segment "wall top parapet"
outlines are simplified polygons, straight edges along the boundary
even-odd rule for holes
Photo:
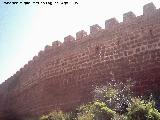
[[[51,46],[47,45],[45,46],[44,50],[41,50],[36,57],[35,55],[32,60],[31,60],[26,64],[15,74],[9,78],[4,82],[2,84],[8,83],[10,80],[15,78],[15,76],[17,76],[21,75],[21,73],[28,69],[28,67],[32,66],[32,64],[33,64],[40,60],[44,55],[45,54],[51,51],[56,51],[56,49],[61,48],[68,45],[76,42],[78,45],[78,42],[80,42],[85,38],[89,38],[89,36],[91,36],[96,37],[97,33],[103,32],[106,31],[116,31],[118,29],[122,28],[123,31],[123,28],[126,24],[131,26],[132,25],[137,24],[137,20],[139,23],[139,21],[144,24],[145,22],[143,21],[147,18],[145,17],[153,19],[154,18],[153,15],[155,15],[155,17],[160,17],[160,9],[156,9],[155,5],[151,2],[143,6],[143,15],[137,16],[131,11],[128,12],[123,14],[123,20],[124,21],[120,22],[115,18],[111,18],[105,21],[105,29],[101,29],[103,28],[98,25],[99,24],[95,24],[91,26],[90,27],[90,33],[91,34],[87,35],[87,32],[83,30],[78,31],[76,34],[76,38],[72,37],[74,36],[69,35],[64,38],[64,42],[62,43],[59,41],[58,40],[53,42]],[[157,19],[160,21],[160,18]]]

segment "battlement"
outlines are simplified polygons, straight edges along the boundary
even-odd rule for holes
[[[137,16],[131,11],[128,12],[123,14],[123,22],[119,23],[117,19],[116,18],[112,18],[105,21],[105,30],[115,30],[115,31],[121,28],[126,28],[126,23],[127,25],[129,24],[134,25],[133,21],[136,24],[137,21],[144,21],[145,17],[147,16],[147,17],[155,15],[155,17],[160,17],[158,16],[160,13],[158,8],[157,10],[155,6],[152,2],[143,6],[143,15],[141,16]],[[34,60],[29,61],[28,64],[24,65],[24,67],[20,69],[20,73],[23,70],[28,68],[28,66],[33,66],[29,64],[32,64],[37,61],[46,53],[53,50],[55,50],[59,47],[64,45],[62,44],[65,44],[65,46],[75,41],[80,41],[88,36],[87,34],[88,33],[83,30],[82,30],[76,33],[76,40],[73,36],[69,35],[64,38],[64,42],[62,43],[59,41],[54,41],[52,44],[52,46],[46,45],[44,49],[44,51],[40,51],[38,54],[38,56],[34,56],[33,59]],[[95,34],[99,32],[103,32],[101,27],[97,24],[90,26],[90,35]],[[157,16],[154,14],[158,13],[158,15]],[[159,20],[158,18],[157,20]],[[147,23],[146,21],[145,23]],[[141,26],[140,24],[139,26]],[[132,26],[131,28],[133,28]]]
[[[91,100],[90,92],[94,89],[91,88],[95,85],[103,84],[104,85],[110,82],[113,78],[113,72],[115,80],[124,81],[131,78],[137,82],[135,88],[139,93],[156,87],[160,85],[159,77],[160,65],[159,61],[160,57],[160,9],[156,9],[153,3],[150,3],[143,6],[143,15],[137,16],[131,11],[123,14],[123,21],[119,22],[114,18],[106,20],[104,29],[97,24],[90,26],[90,31],[87,35],[87,32],[83,30],[78,31],[75,38],[71,35],[66,36],[63,43],[57,40],[52,42],[52,45],[46,45],[43,50],[39,51],[38,55],[33,57],[33,59],[29,61],[22,68],[0,85],[0,98],[3,99],[4,107],[0,103],[0,108],[5,108],[13,110],[15,114],[18,113],[22,116],[31,115],[41,115],[58,107],[64,110],[70,110],[72,107]]]
[[[44,50],[47,51],[51,50],[52,48],[52,46],[46,45]]]
[[[69,35],[65,37],[64,40],[64,44],[67,44],[72,42],[76,40],[75,39],[73,36]]]
[[[103,29],[97,24],[90,26],[90,34],[95,34]]]
[[[124,13],[123,16],[123,22],[132,22],[134,18],[135,20],[136,16],[131,10],[130,12]]]
[[[57,47],[61,45],[62,43],[59,41],[56,41],[52,42],[52,47],[56,48]]]
[[[76,33],[76,40],[80,40],[87,36],[87,32],[83,30],[82,30]]]
[[[38,56],[34,56],[33,59],[34,62],[38,61],[39,57],[38,59]]]
[[[143,6],[143,15],[145,16],[149,16],[153,15],[154,12],[155,14],[156,9],[155,5],[151,2],[152,3],[149,3]]]
[[[119,23],[117,19],[115,18],[111,18],[105,21],[105,30],[108,31],[108,30],[113,32],[123,28],[126,29],[126,28],[129,29],[131,27],[131,31],[134,27],[135,26],[137,27],[142,25],[139,24],[139,25],[136,26],[137,23],[137,22],[142,21],[144,25],[144,23],[151,22],[149,21],[145,21],[145,18],[150,16],[154,16],[159,18],[157,19],[155,18],[157,21],[154,20],[153,23],[154,21],[153,25],[156,22],[160,22],[157,20],[159,20],[160,11],[158,8],[157,10],[155,6],[152,2],[143,6],[143,15],[135,17],[137,16],[131,11],[128,12],[123,14],[123,22]],[[90,33],[91,34],[87,35],[87,32],[83,30],[78,31],[76,34],[76,40],[73,36],[69,35],[64,38],[64,42],[62,44],[60,41],[56,41],[52,42],[52,46],[46,45],[43,52],[42,49],[38,54],[38,56],[34,56],[33,59],[34,60],[29,61],[28,64],[24,65],[24,68],[21,68],[20,71],[24,70],[22,69],[27,69],[30,64],[32,64],[40,59],[42,56],[50,51],[54,51],[59,47],[61,46],[62,47],[70,44],[76,41],[80,41],[75,43],[78,44],[79,44],[79,42],[88,36],[92,35],[96,35],[96,33],[103,32],[102,26],[101,28],[98,24],[96,24],[91,26],[90,27]],[[130,27],[125,27],[128,26]],[[157,13],[158,15],[156,15]],[[130,26],[134,26],[132,27]]]
[[[107,30],[112,29],[118,25],[119,23],[117,19],[116,18],[112,18],[110,19],[105,21],[105,29]]]

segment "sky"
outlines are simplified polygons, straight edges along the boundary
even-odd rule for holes
[[[43,50],[46,45],[51,45],[53,41],[58,40],[62,42],[67,35],[71,35],[75,37],[76,32],[83,30],[87,31],[89,35],[89,28],[91,25],[98,24],[104,29],[105,20],[109,19],[115,16],[120,23],[123,17],[123,13],[131,11],[135,13],[138,16],[143,14],[143,5],[144,5],[150,2],[153,2],[157,8],[160,8],[160,0],[63,0],[18,0],[15,1],[19,2],[32,2],[28,5],[22,4],[6,4],[3,2],[16,2],[11,0],[0,0],[0,83],[4,82],[7,79],[14,74],[36,55],[38,55],[39,50]],[[48,1],[56,2],[60,3],[53,3],[53,5],[45,4],[33,4],[37,1],[44,2]],[[68,2],[68,5],[59,4],[63,2]],[[76,2],[79,4],[74,4]]]

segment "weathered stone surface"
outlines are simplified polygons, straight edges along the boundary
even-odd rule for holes
[[[76,40],[80,40],[87,36],[87,32],[86,32],[83,30],[82,30],[76,33]]]
[[[102,30],[100,26],[97,24],[90,26],[90,34],[95,34],[100,31]]]
[[[147,16],[151,16],[156,10],[156,9],[155,5],[151,2],[152,3],[149,3],[143,6],[143,15]]]
[[[123,22],[132,22],[132,19],[133,21],[136,17],[136,16],[133,12],[129,11],[131,12],[124,13],[123,16]]]
[[[75,39],[73,36],[69,35],[64,38],[64,43],[69,43],[74,41]]]
[[[107,84],[114,76],[117,81],[124,81],[131,78],[132,80],[136,81],[135,92],[142,93],[148,90],[155,89],[159,89],[160,83],[160,13],[160,9],[156,10],[151,17],[144,15],[136,17],[133,22],[128,22],[128,17],[126,18],[127,22],[118,23],[114,18],[106,22],[106,30],[98,34],[91,39],[91,37],[86,37],[82,42],[81,40],[77,41],[71,36],[65,39],[65,41],[62,45],[59,41],[53,42],[52,47],[46,48],[47,50],[39,52],[38,56],[34,58],[33,62],[29,62],[18,72],[10,78],[0,85],[0,120],[15,120],[35,117],[59,108],[66,111],[70,110],[76,106],[91,100],[92,98],[90,92],[94,89],[94,85]],[[68,44],[68,43],[75,41],[73,45]],[[72,47],[66,47],[66,45],[70,45]],[[92,30],[98,30],[93,28]]]
[[[112,18],[110,19],[105,21],[105,28],[106,30],[109,29],[107,30],[112,29],[118,25],[119,23],[116,18]]]

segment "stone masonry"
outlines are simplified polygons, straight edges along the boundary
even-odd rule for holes
[[[159,89],[160,83],[160,9],[156,9],[156,8],[152,2],[143,6],[143,15],[137,16],[131,11],[123,15],[123,22],[118,22],[115,17],[105,21],[105,29],[102,28],[97,24],[90,27],[90,34],[82,30],[76,33],[76,39],[70,35],[64,38],[64,42],[54,41],[51,46],[46,46],[44,50],[39,52],[38,56],[34,56],[33,60],[29,61],[25,66],[18,71],[12,76],[0,85],[0,120],[23,120],[36,117],[49,112],[55,109],[61,109],[65,111],[68,111],[75,107],[92,99],[91,92],[93,89],[94,85],[107,84],[111,80],[114,74],[115,80],[124,82],[129,79],[137,82],[134,88],[135,92],[141,93],[153,89]]]

